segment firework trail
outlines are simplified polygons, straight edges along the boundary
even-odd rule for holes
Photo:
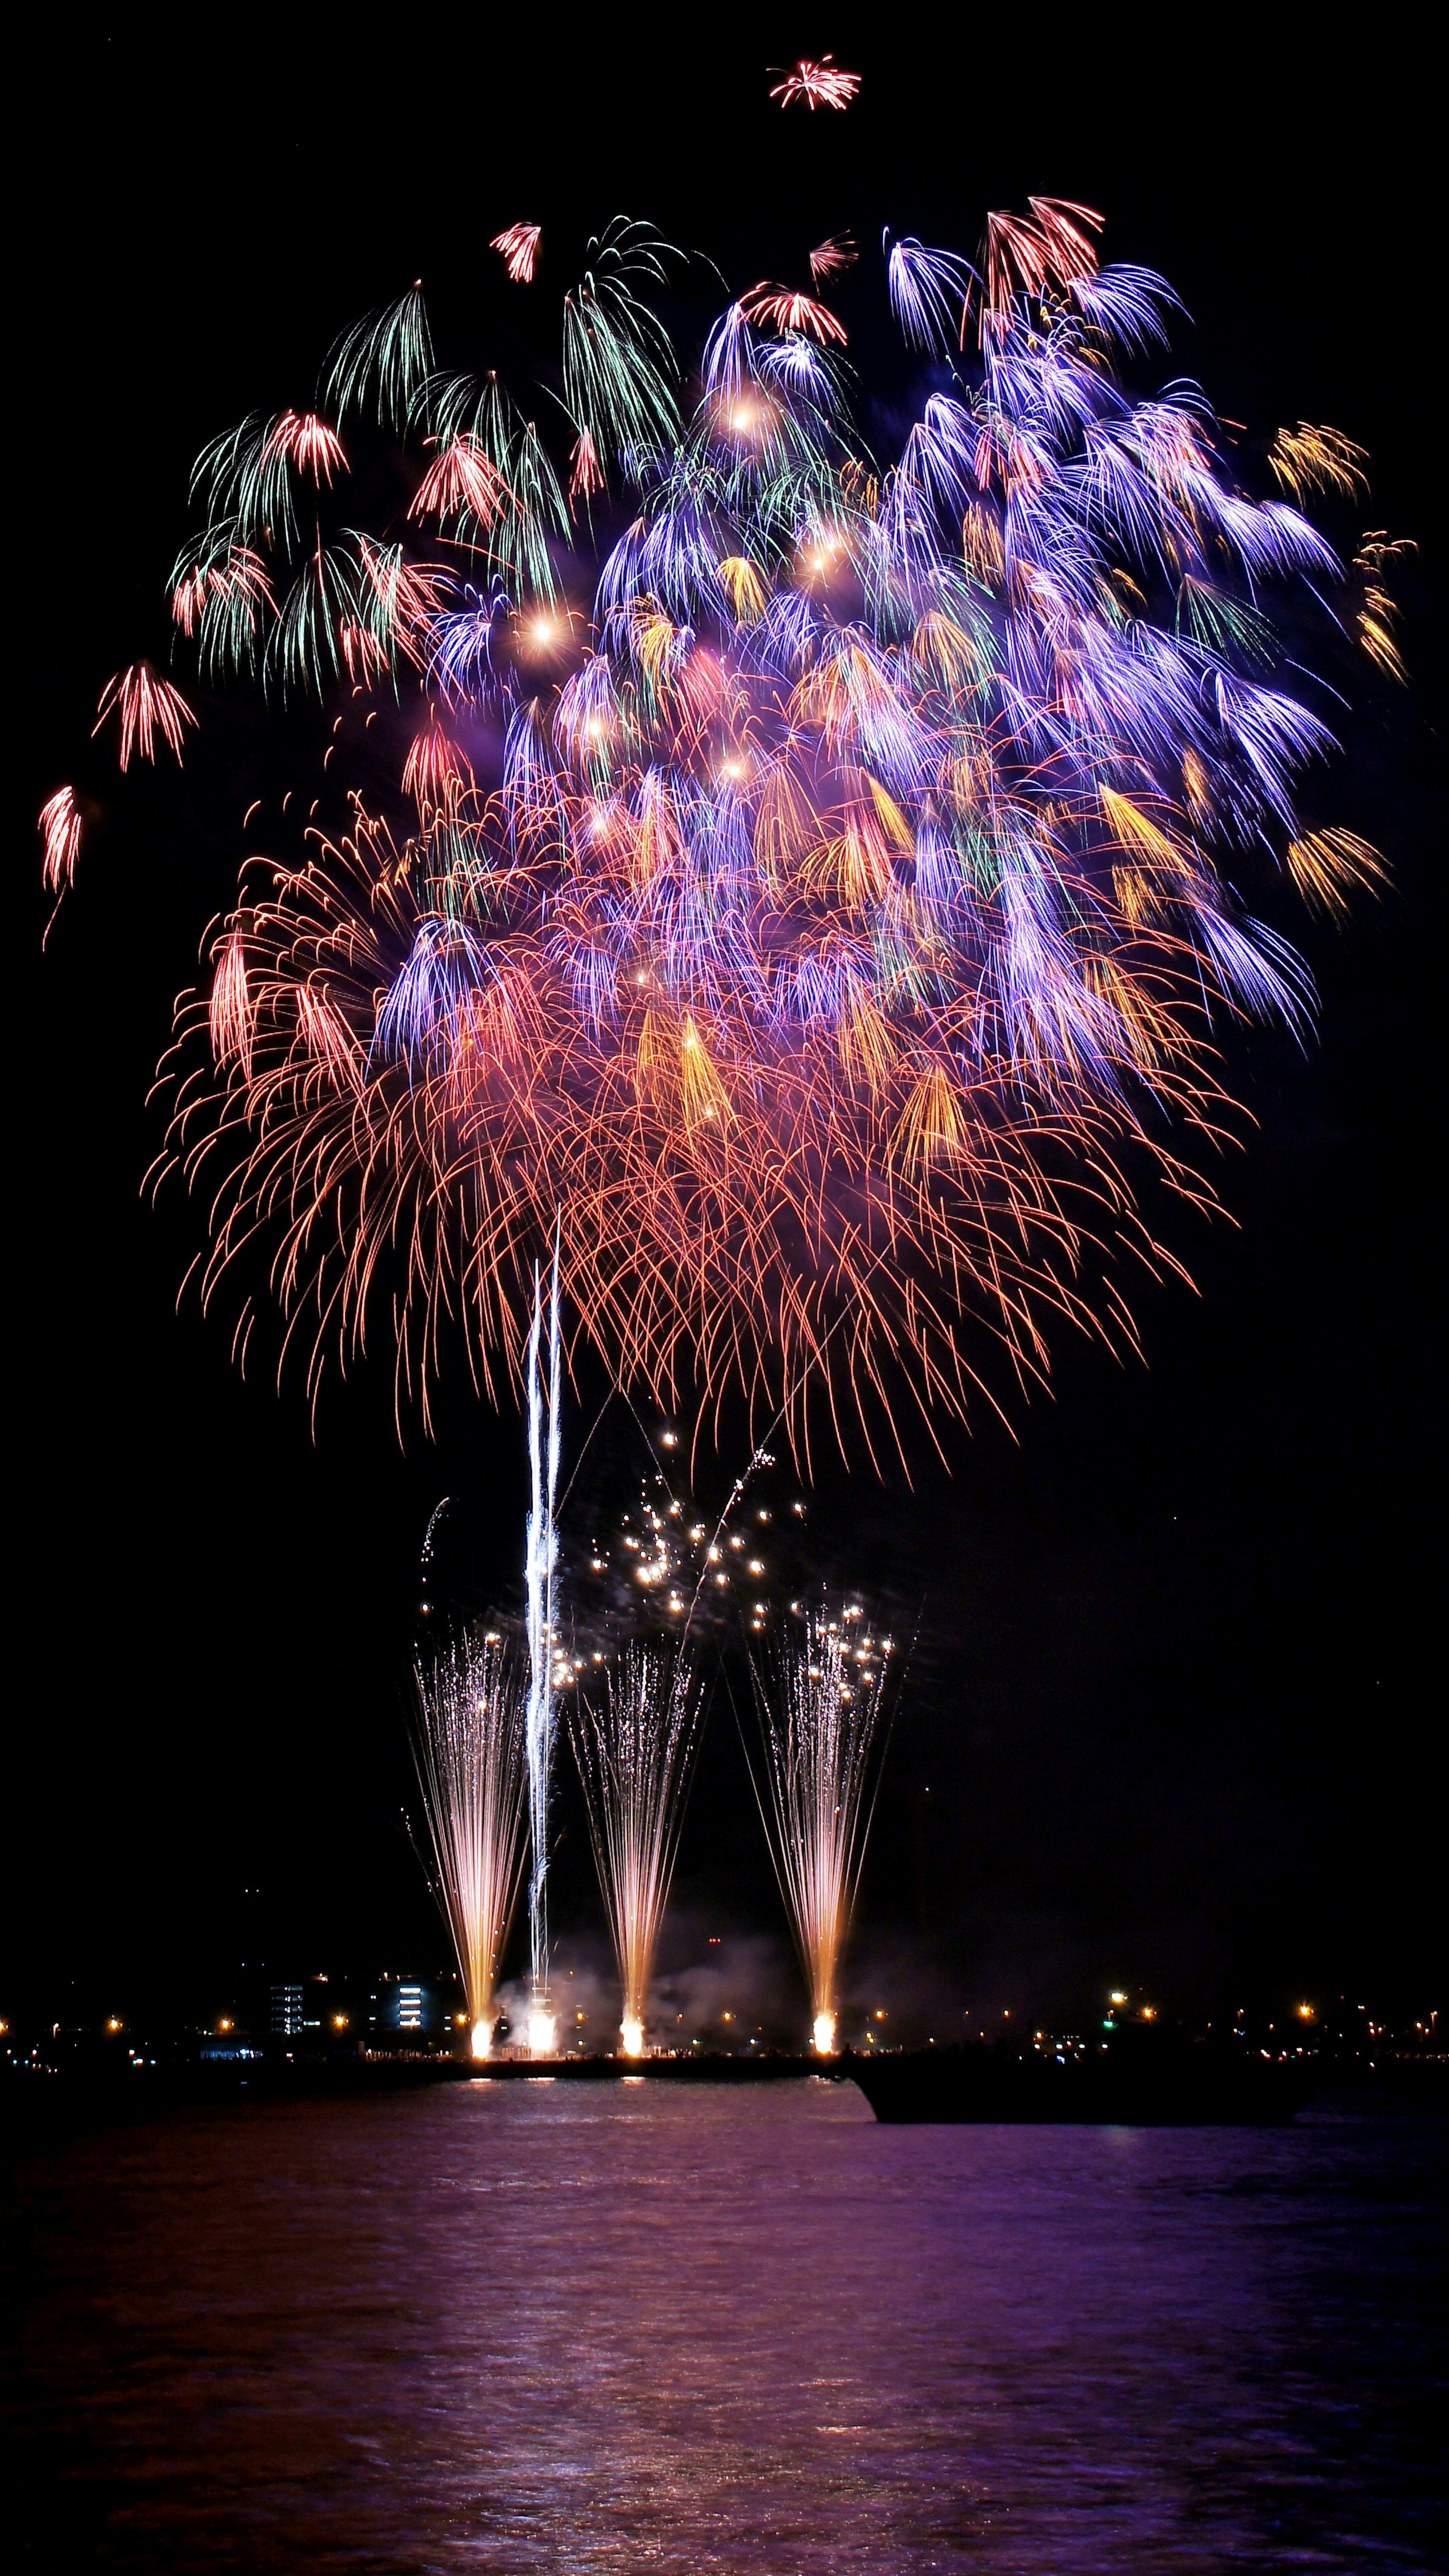
[[[549,1849],[549,1799],[556,1729],[556,1648],[555,1586],[558,1562],[556,1511],[561,1431],[561,1351],[559,1321],[559,1243],[556,1235],[552,1269],[546,1370],[542,1348],[544,1297],[542,1272],[535,1269],[533,1318],[528,1353],[528,1378],[531,1508],[528,1518],[525,1567],[527,1610],[528,1679],[526,1731],[531,1857],[529,1892],[532,1994],[528,2042],[534,2055],[553,2055],[556,2029],[548,1998],[549,1953],[546,1890]]]
[[[419,1718],[415,1756],[441,1895],[466,1993],[473,2056],[482,2059],[489,2054],[494,2018],[493,1999],[500,1959],[519,1895],[523,1872],[524,1700],[495,1639],[471,1636],[454,1645],[429,1668],[415,1667]]]
[[[686,1662],[670,1654],[635,1646],[626,1653],[618,1670],[607,1675],[602,1702],[585,1698],[576,1703],[570,1724],[584,1788],[599,1878],[622,1984],[621,2046],[626,2057],[643,2054],[652,1961],[675,1862],[689,1767],[698,1731],[702,1695]]]
[[[196,726],[197,718],[180,693],[142,661],[111,678],[101,695],[93,735],[99,733],[113,712],[119,720],[119,766],[124,775],[135,752],[152,763],[156,762],[158,737],[164,740],[179,764],[183,761],[184,725]]]
[[[1320,812],[1314,773],[1332,742],[1306,662],[1309,628],[1397,673],[1386,537],[1345,568],[1296,505],[1317,488],[1345,508],[1362,486],[1360,453],[1337,432],[1299,423],[1267,455],[1268,498],[1195,391],[1140,398],[1123,379],[1166,336],[1171,290],[1143,268],[1099,265],[1093,210],[1045,198],[990,220],[978,258],[891,237],[883,277],[917,391],[891,458],[872,457],[847,412],[842,316],[795,285],[760,284],[715,319],[697,356],[674,348],[652,303],[675,257],[646,225],[616,218],[559,301],[560,455],[491,374],[440,369],[418,287],[340,342],[312,410],[251,416],[204,451],[195,479],[205,524],[172,567],[175,636],[212,690],[231,675],[333,720],[302,861],[249,860],[238,905],[211,941],[211,989],[184,1000],[166,1076],[175,1110],[165,1159],[210,1201],[203,1295],[272,1296],[308,1358],[309,1391],[383,1326],[395,1336],[398,1400],[429,1403],[443,1329],[459,1324],[486,1393],[525,1373],[530,1276],[561,1228],[560,1293],[614,1382],[704,1416],[735,1389],[807,1459],[813,1418],[888,1426],[902,1388],[925,1416],[965,1412],[993,1350],[1020,1379],[1043,1373],[1059,1321],[1131,1339],[1118,1264],[1164,1264],[1139,1203],[1146,1183],[1212,1203],[1173,1141],[1214,1142],[1228,1116],[1213,1052],[1224,1019],[1307,1023],[1311,987],[1294,951],[1247,907],[1286,889],[1332,909],[1382,874],[1378,856]],[[191,706],[139,661],[109,686],[123,760],[180,749]],[[74,862],[67,809],[49,805],[44,859],[57,885]],[[346,791],[347,763],[388,752],[397,790]],[[831,284],[855,249],[845,233],[817,247],[812,285]],[[370,535],[349,495],[391,484],[395,504]],[[781,101],[831,99],[799,66]],[[531,261],[530,225],[495,236]]]
[[[502,255],[510,279],[515,283],[531,284],[542,235],[540,227],[519,222],[492,239],[490,246]]]
[[[765,1663],[751,1666],[765,1752],[769,1796],[759,1800],[779,1884],[808,1986],[814,2049],[828,2055],[836,2046],[838,1968],[856,1897],[871,1817],[865,1795],[880,1722],[890,1640],[873,1638],[858,1608],[850,1606],[835,1619],[822,1607],[806,1613],[802,1635],[785,1640]]]

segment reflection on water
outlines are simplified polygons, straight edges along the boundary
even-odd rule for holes
[[[1315,2120],[1281,2133],[877,2128],[856,2090],[807,2080],[766,2089],[459,2085],[416,2097],[196,2111],[78,2138],[24,2165],[7,2229],[20,2317],[19,2486],[42,2521],[33,2564],[220,2569],[659,2571],[970,2570],[1058,2576],[1084,2571],[1417,2570],[1441,2563],[1432,2514],[1431,2251],[1441,2219],[1432,2124]]]

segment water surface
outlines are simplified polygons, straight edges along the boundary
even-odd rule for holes
[[[764,2088],[459,2084],[407,2097],[210,2108],[74,2136],[22,2162],[6,2215],[8,2294],[18,2322],[9,2494],[33,2513],[33,2563],[219,2570],[689,2571],[980,2570],[980,2576],[1219,2575],[1223,2569],[1415,2572],[1445,2563],[1433,2445],[1444,2390],[1432,2378],[1443,2247],[1442,2126],[1311,2116],[1284,2132],[878,2127],[856,2089],[807,2079]]]

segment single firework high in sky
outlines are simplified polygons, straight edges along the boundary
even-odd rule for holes
[[[489,2055],[495,2016],[493,2000],[500,1960],[520,1891],[524,1866],[524,1698],[496,1639],[470,1635],[415,1671],[419,1720],[414,1749],[440,1891],[465,1989],[474,2057]]]
[[[206,524],[173,567],[175,635],[207,687],[255,680],[275,703],[319,702],[332,724],[302,856],[249,858],[238,904],[210,946],[210,983],[180,1009],[168,1161],[209,1197],[208,1297],[230,1276],[248,1312],[273,1295],[318,1372],[379,1328],[396,1339],[399,1386],[427,1403],[442,1332],[459,1327],[485,1389],[522,1375],[534,1268],[558,1240],[567,1325],[621,1383],[702,1413],[733,1387],[807,1454],[806,1400],[879,1426],[906,1389],[924,1411],[963,1412],[991,1342],[1017,1374],[1041,1373],[1055,1320],[1131,1335],[1114,1263],[1158,1259],[1140,1198],[1145,1179],[1208,1198],[1183,1153],[1223,1118],[1213,1033],[1235,1018],[1307,1023],[1310,981],[1282,934],[1253,916],[1285,886],[1330,907],[1382,874],[1375,852],[1316,812],[1333,698],[1306,673],[1309,632],[1395,665],[1385,539],[1348,570],[1290,500],[1243,489],[1254,468],[1190,390],[1141,400],[1122,381],[1164,336],[1171,291],[1140,267],[1099,267],[1092,211],[1038,199],[1025,217],[991,216],[979,260],[888,237],[882,281],[904,338],[902,431],[878,458],[851,421],[844,319],[804,287],[761,281],[676,350],[654,307],[675,255],[641,222],[611,222],[559,306],[558,452],[490,374],[439,371],[419,288],[345,337],[309,411],[254,416],[211,444],[196,471]],[[183,753],[190,703],[139,662],[105,692],[123,760]],[[1300,423],[1260,459],[1264,487],[1355,495],[1363,462],[1347,439]],[[543,297],[538,225],[497,232],[503,295]],[[75,800],[45,811],[45,867],[58,893],[76,873]],[[809,254],[814,289],[850,272],[844,234]]]
[[[644,2054],[652,1962],[675,1863],[690,1761],[698,1731],[702,1694],[686,1661],[663,1650],[634,1647],[599,1687],[586,1687],[574,1707],[571,1722],[578,1765],[585,1792],[599,1879],[622,1984],[621,2047],[626,2057]]]
[[[798,1630],[751,1667],[765,1753],[766,1795],[757,1794],[778,1880],[809,1992],[812,2043],[818,2054],[833,2054],[837,2041],[839,1965],[859,1885],[870,1821],[867,1793],[878,1738],[891,1640],[873,1636],[858,1603],[832,1614],[823,1606],[801,1612]]]

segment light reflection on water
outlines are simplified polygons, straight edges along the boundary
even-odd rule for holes
[[[15,2225],[24,2289],[18,2459],[51,2544],[103,2567],[641,2572],[975,2569],[985,2576],[1269,2569],[1416,2571],[1440,2563],[1431,2529],[1430,2246],[1437,2133],[1429,2124],[1308,2121],[1287,2132],[877,2128],[856,2089],[811,2081],[755,2088],[477,2084],[378,2100],[217,2109],[79,2138],[23,2170]]]

